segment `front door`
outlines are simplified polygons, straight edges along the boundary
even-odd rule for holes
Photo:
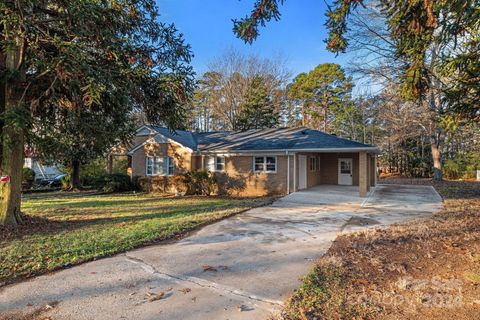
[[[299,163],[299,169],[298,167],[299,173],[299,190],[308,188],[307,187],[307,157],[303,155],[299,155],[298,157]]]
[[[338,184],[341,185],[352,185],[353,183],[353,171],[352,167],[353,162],[351,158],[342,158],[338,159]]]

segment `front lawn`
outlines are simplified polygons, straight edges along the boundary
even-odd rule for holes
[[[480,309],[480,183],[447,181],[433,184],[444,200],[445,209],[428,219],[395,225],[385,229],[379,229],[339,236],[325,255],[305,278],[302,285],[290,298],[283,312],[282,319],[436,319],[478,319]],[[410,181],[415,184],[423,184],[432,183],[425,180]],[[399,182],[405,184],[406,180]]]
[[[237,199],[206,197],[165,198],[153,195],[139,194],[126,194],[104,195],[55,193],[51,194],[26,196],[22,205],[22,211],[27,215],[29,222],[16,228],[0,227],[0,284],[20,278],[43,273],[63,267],[128,250],[143,245],[178,237],[197,227],[226,217],[240,211],[266,203],[271,200],[267,198],[245,199]]]

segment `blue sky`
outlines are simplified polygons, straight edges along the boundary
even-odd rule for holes
[[[262,57],[274,57],[280,55],[287,59],[288,66],[294,74],[310,70],[320,63],[335,62],[344,65],[348,60],[346,56],[337,57],[326,50],[324,40],[328,34],[324,25],[325,19],[326,5],[323,0],[286,0],[282,8],[282,19],[278,22],[272,22],[265,28],[261,30],[260,36],[253,45],[245,44],[233,35],[231,19],[244,17],[252,8],[254,0],[157,0],[161,21],[174,23],[180,32],[184,34],[186,42],[190,44],[195,55],[192,64],[196,72],[200,74],[206,71],[209,62],[229,47],[234,47],[246,53],[258,54]]]

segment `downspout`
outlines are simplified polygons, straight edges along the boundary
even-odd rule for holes
[[[287,160],[287,195],[290,194],[290,158],[288,150],[286,150]]]

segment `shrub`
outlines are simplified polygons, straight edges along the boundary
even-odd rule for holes
[[[449,159],[445,161],[443,165],[443,172],[446,178],[453,179],[455,179],[459,177],[460,173],[460,166],[456,161],[452,159]]]
[[[112,171],[115,173],[127,173],[129,166],[127,157],[115,157],[113,161]]]
[[[192,171],[182,174],[184,184],[186,189],[186,194],[193,195],[211,195],[214,191],[216,183],[216,179],[215,175],[210,172],[203,170],[198,171]]]
[[[61,189],[64,190],[69,190],[71,187],[71,176],[69,172],[67,175],[60,180],[61,185]]]
[[[92,186],[96,183],[99,178],[104,176],[108,174],[106,168],[106,161],[103,159],[95,159],[84,165],[82,165],[81,169],[80,178],[82,185],[87,186]]]
[[[129,191],[133,190],[133,185],[129,176],[125,174],[116,173],[114,174],[107,174],[103,175],[95,180],[94,186],[99,190],[106,192],[120,192]]]
[[[32,186],[34,182],[35,178],[35,171],[29,168],[23,168],[22,173],[22,188],[26,190],[30,189]]]
[[[469,153],[463,154],[458,154],[452,159],[445,160],[443,167],[445,177],[451,179],[457,179],[462,178],[467,179],[476,177],[476,171],[480,166],[480,156],[473,152]]]
[[[149,193],[170,193],[185,192],[186,194],[186,189],[183,176],[153,176],[141,177],[137,176],[132,178],[132,183],[135,189],[136,190],[140,190]]]

